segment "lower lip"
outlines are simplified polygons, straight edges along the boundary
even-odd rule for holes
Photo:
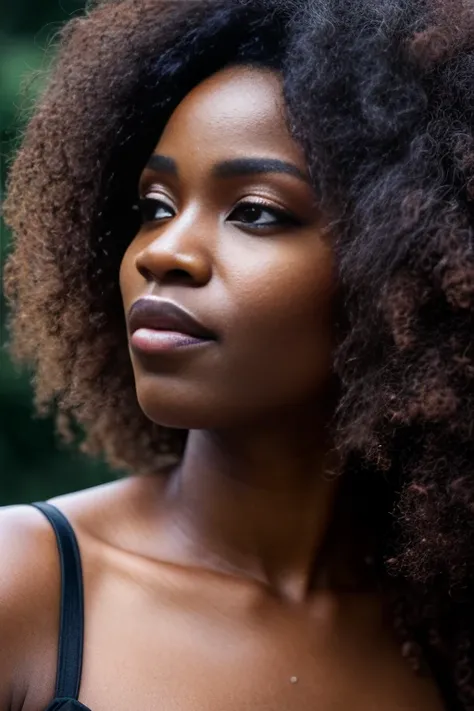
[[[172,331],[157,330],[145,328],[138,328],[132,335],[130,341],[132,346],[137,350],[147,353],[154,353],[165,352],[177,349],[208,343],[210,339],[197,338],[183,333]]]

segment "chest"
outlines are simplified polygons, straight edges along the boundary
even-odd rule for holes
[[[401,657],[398,646],[390,635],[377,626],[373,628],[365,626],[365,635],[355,624],[338,626],[325,623],[310,616],[257,613],[243,617],[217,607],[211,610],[191,609],[169,610],[145,614],[146,610],[103,611],[101,619],[90,625],[86,641],[80,700],[94,711],[129,711],[133,708],[149,711],[255,711],[379,711],[442,711],[443,707],[433,681],[416,676]]]

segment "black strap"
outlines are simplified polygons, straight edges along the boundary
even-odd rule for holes
[[[73,529],[67,518],[54,505],[44,502],[37,502],[32,505],[42,512],[50,522],[55,532],[60,559],[61,575],[61,594],[60,621],[57,674],[56,679],[56,698],[78,699],[82,670],[84,627],[84,603],[82,569],[79,549],[76,537]]]

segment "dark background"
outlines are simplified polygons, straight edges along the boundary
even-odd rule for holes
[[[29,502],[80,489],[110,480],[114,476],[103,463],[93,461],[74,451],[66,449],[55,435],[52,419],[39,419],[34,416],[30,374],[17,371],[9,360],[7,349],[6,308],[2,298],[0,311],[0,505]],[[41,91],[41,78],[35,75],[35,70],[45,68],[53,53],[58,30],[71,17],[84,13],[85,0],[8,0],[0,12],[0,199],[3,198],[8,163],[18,143],[19,132],[24,125],[24,106]],[[0,245],[2,270],[9,247],[10,235],[4,223],[0,222]]]

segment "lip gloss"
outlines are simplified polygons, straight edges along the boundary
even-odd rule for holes
[[[210,339],[197,338],[177,331],[169,331],[144,328],[139,328],[131,335],[130,342],[133,348],[144,353],[154,353],[165,352],[186,347],[200,345],[207,343]]]

